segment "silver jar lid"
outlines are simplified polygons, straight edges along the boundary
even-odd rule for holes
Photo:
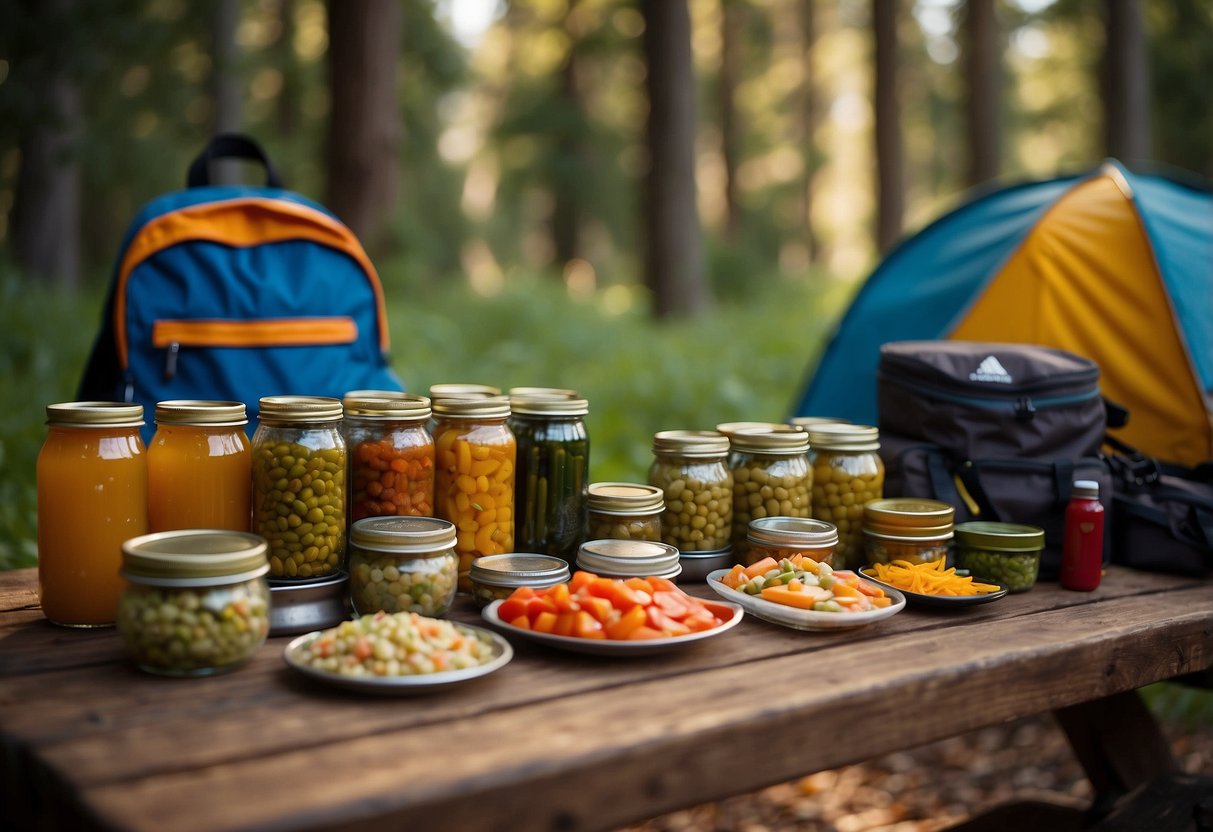
[[[664,507],[664,491],[657,486],[620,482],[598,482],[588,485],[587,507],[591,511],[622,515],[646,515],[662,511]]]
[[[366,550],[406,555],[422,555],[442,552],[454,547],[456,540],[456,529],[453,523],[443,519],[428,517],[379,516],[363,518],[356,521],[350,527],[350,544]]]
[[[845,451],[875,451],[879,449],[879,432],[877,427],[844,423],[824,423],[806,427],[810,445],[814,448],[819,449]]]
[[[328,397],[320,397],[284,395],[262,397],[259,401],[259,421],[268,424],[316,423],[340,421],[343,414],[341,402],[337,399]]]
[[[552,586],[570,580],[569,564],[561,558],[549,555],[526,553],[507,553],[477,557],[472,561],[468,578],[475,583],[508,588],[526,587],[541,588]]]
[[[158,402],[155,407],[155,422],[160,425],[205,426],[211,427],[232,426],[242,426],[248,423],[245,403],[229,401],[195,400],[170,400]]]
[[[682,572],[679,560],[679,550],[672,545],[650,541],[632,540],[601,539],[583,542],[577,554],[577,567],[590,572],[615,577],[641,577],[654,576],[672,579]]]
[[[717,424],[715,430],[730,437],[734,434],[743,431],[751,432],[758,431],[790,430],[795,429],[791,425],[773,422],[753,421],[736,421]]]
[[[777,547],[824,549],[836,546],[839,538],[837,528],[834,524],[816,519],[781,516],[775,516],[751,520],[748,527],[747,540],[752,543]]]
[[[477,398],[435,398],[432,403],[432,410],[435,417],[463,419],[504,419],[510,415],[510,403],[507,397],[500,396],[488,396]]]
[[[216,529],[187,529],[147,534],[126,540],[122,545],[123,565],[121,575],[131,582],[156,586],[187,587],[218,585],[242,582],[265,575],[269,570],[266,538],[251,533]]]
[[[554,416],[576,417],[588,414],[589,409],[587,400],[583,398],[571,397],[541,396],[520,396],[510,395],[509,402],[511,413],[515,415]]]
[[[727,456],[729,445],[728,437],[717,431],[666,430],[658,432],[654,435],[652,450],[654,454],[668,454],[689,457],[714,458]]]
[[[519,386],[508,389],[508,396],[512,399],[516,397],[527,398],[543,397],[548,398],[581,398],[575,389],[530,386]]]
[[[125,403],[98,401],[81,401],[50,404],[46,406],[47,425],[57,427],[98,428],[139,427],[144,424],[144,409],[142,405]]]
[[[502,391],[497,387],[488,385],[472,383],[441,383],[431,385],[429,389],[429,396],[432,401],[443,399],[455,399],[480,398],[500,396]]]
[[[808,435],[804,430],[784,426],[784,428],[775,430],[757,430],[745,429],[737,431],[729,437],[732,450],[745,453],[779,455],[800,455],[808,452],[810,445]]]

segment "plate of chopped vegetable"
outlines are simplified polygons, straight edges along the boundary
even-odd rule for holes
[[[284,650],[284,659],[291,668],[311,678],[343,688],[371,693],[395,695],[420,694],[461,684],[494,672],[509,662],[513,655],[512,647],[503,637],[484,628],[432,618],[409,612],[380,613],[343,622],[335,627],[302,635],[292,640]]]
[[[722,634],[740,623],[744,610],[736,604],[702,600],[684,592],[668,579],[657,577],[619,579],[600,576],[579,569],[569,581],[544,589],[518,588],[506,599],[496,600],[481,610],[484,619],[509,635],[573,652],[620,657],[647,655],[679,649]]]
[[[900,591],[912,605],[945,608],[964,607],[991,602],[1007,595],[1009,589],[1003,584],[974,576],[955,568],[945,568],[945,557],[915,564],[905,560],[896,560],[888,564],[874,564],[859,570],[864,577],[880,586]]]
[[[880,587],[849,570],[837,570],[802,555],[777,560],[769,557],[747,567],[739,565],[709,573],[707,583],[721,597],[738,604],[749,613],[766,621],[799,630],[818,631],[850,629],[888,618],[905,608],[906,600],[899,590]]]

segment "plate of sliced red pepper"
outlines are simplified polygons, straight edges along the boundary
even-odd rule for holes
[[[668,579],[656,577],[619,579],[577,570],[569,581],[546,589],[519,588],[506,599],[494,601],[482,610],[482,617],[508,635],[575,652],[611,656],[647,655],[677,649],[726,632],[740,622],[745,612],[737,604],[699,599],[684,592]]]

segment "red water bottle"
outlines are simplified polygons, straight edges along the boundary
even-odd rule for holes
[[[1099,586],[1102,568],[1104,509],[1098,498],[1099,487],[1098,482],[1090,480],[1078,480],[1073,483],[1072,498],[1067,507],[1060,581],[1065,590],[1092,591]]]

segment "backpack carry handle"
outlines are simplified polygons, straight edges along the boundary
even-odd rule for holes
[[[267,154],[256,141],[244,135],[227,133],[214,135],[203,150],[189,166],[187,177],[187,187],[203,187],[211,184],[210,171],[210,162],[219,159],[242,159],[260,163],[266,171],[266,186],[274,188],[284,188],[283,181],[276,170],[269,161]]]

